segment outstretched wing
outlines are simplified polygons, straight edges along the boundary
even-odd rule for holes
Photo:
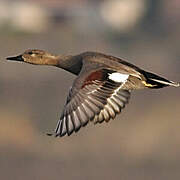
[[[104,121],[108,122],[111,119],[115,118],[116,114],[120,113],[122,108],[128,103],[130,96],[130,92],[122,88],[128,79],[128,75],[124,76],[121,80],[113,81],[116,80],[116,76],[113,71],[105,69],[100,69],[95,71],[94,71],[87,75],[81,74],[75,81],[71,89],[70,89],[66,104],[63,111],[59,121],[58,120],[57,126],[55,130],[55,136],[59,136],[70,135],[74,132],[76,132],[82,127],[86,125],[90,121],[94,121],[94,123],[100,123]]]

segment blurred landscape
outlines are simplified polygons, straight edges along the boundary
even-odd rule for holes
[[[129,104],[114,121],[97,125],[90,123],[78,133],[68,137],[58,138],[49,137],[45,134],[54,129],[59,118],[70,86],[75,77],[71,74],[55,67],[41,66],[6,61],[6,57],[18,55],[27,49],[42,49],[55,54],[76,54],[86,51],[96,51],[120,57],[144,69],[155,73],[174,81],[180,81],[180,1],[176,0],[108,0],[67,0],[36,0],[26,0],[22,1],[14,0],[0,0],[0,125],[0,179],[10,180],[30,179],[38,180],[73,179],[86,180],[95,179],[152,180],[156,179],[161,180],[180,180],[180,114],[180,88],[165,88],[158,90],[133,91]]]

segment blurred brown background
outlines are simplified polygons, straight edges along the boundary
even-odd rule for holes
[[[159,90],[148,90],[133,92],[130,103],[114,121],[95,126],[91,123],[85,128],[70,137],[58,138],[49,137],[44,134],[53,130],[59,117],[65,101],[68,89],[75,77],[69,73],[57,68],[44,66],[36,66],[14,62],[6,62],[5,57],[22,53],[25,49],[34,48],[43,49],[56,54],[77,54],[84,51],[98,51],[123,58],[145,69],[166,77],[171,80],[180,81],[180,1],[176,0],[98,0],[26,0],[22,1],[14,0],[0,0],[0,129],[0,179],[17,180],[23,179],[27,180],[84,179],[99,179],[148,180],[155,179],[162,180],[171,179],[176,180],[180,179],[180,100],[180,88],[166,88]]]

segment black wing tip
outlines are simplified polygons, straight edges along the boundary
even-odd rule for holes
[[[53,136],[55,134],[51,133],[46,133],[47,136]]]
[[[69,131],[67,133],[68,137],[69,136],[75,131],[73,130]],[[63,136],[64,136],[64,135],[63,134]]]
[[[62,137],[66,135],[66,133],[62,134],[57,133],[59,134],[53,133],[46,133],[47,136],[52,137],[52,136],[56,138],[58,137]],[[68,137],[69,136],[73,133],[70,134],[67,133]]]
[[[46,133],[47,136],[51,137],[54,136],[52,137],[57,137],[61,135],[54,133]]]

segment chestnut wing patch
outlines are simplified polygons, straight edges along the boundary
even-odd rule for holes
[[[104,81],[108,78],[108,74],[109,70],[101,69],[103,70],[100,70],[93,72],[87,77],[85,79],[81,87],[82,88],[83,88],[87,85],[93,84],[95,80],[96,81],[101,81],[103,84],[103,80]]]
[[[81,127],[86,126],[89,121],[93,121],[95,123],[100,123],[104,121],[108,122],[110,119],[114,119],[117,114],[121,112],[121,109],[125,107],[129,100],[130,96],[130,91],[122,89],[124,82],[115,82],[108,78],[110,73],[114,73],[106,69],[101,69],[93,72],[82,80],[82,78],[78,77],[70,90],[68,95],[66,104],[63,111],[59,121],[58,122],[55,131],[55,137],[59,136],[70,135],[74,132],[77,132]]]

